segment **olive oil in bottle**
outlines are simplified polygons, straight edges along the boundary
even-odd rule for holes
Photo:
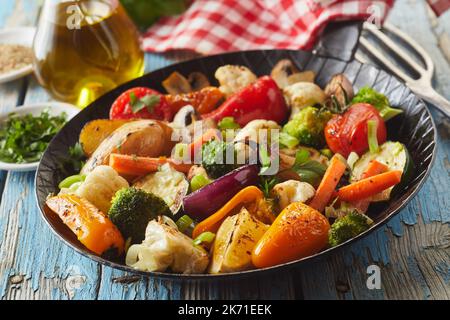
[[[34,61],[35,73],[40,83],[56,99],[72,103],[80,107],[84,107],[106,92],[127,81],[142,75],[144,70],[144,56],[140,46],[138,31],[120,4],[117,0],[81,0],[67,1],[46,0],[34,42]]]

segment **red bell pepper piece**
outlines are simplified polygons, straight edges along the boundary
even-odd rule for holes
[[[272,120],[278,123],[282,123],[287,118],[289,111],[283,96],[282,92],[278,87],[275,81],[270,76],[264,76],[233,95],[228,99],[217,109],[209,113],[202,115],[202,119],[212,119],[217,122],[226,117],[232,117],[239,125],[244,126],[250,121],[258,119]]]

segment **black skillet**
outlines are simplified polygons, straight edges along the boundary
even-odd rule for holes
[[[120,86],[104,95],[79,113],[62,129],[52,141],[44,154],[37,171],[35,184],[37,201],[43,217],[50,228],[63,242],[78,252],[96,261],[109,266],[142,275],[175,280],[207,280],[255,276],[285,269],[292,268],[345,247],[366,236],[385,223],[413,198],[424,182],[433,163],[435,148],[435,126],[429,111],[424,103],[418,98],[401,82],[391,75],[370,65],[359,63],[353,59],[361,28],[361,23],[345,23],[341,22],[328,25],[313,52],[284,50],[261,50],[229,53],[205,57],[179,63],[157,70]],[[108,118],[109,109],[112,103],[121,93],[130,88],[138,86],[147,86],[163,92],[161,82],[175,70],[186,75],[194,71],[201,71],[210,78],[211,83],[216,83],[213,76],[217,67],[227,64],[245,65],[258,75],[269,74],[275,63],[284,58],[291,59],[299,69],[314,70],[317,74],[316,81],[322,88],[334,74],[344,72],[356,89],[368,85],[387,95],[392,104],[403,109],[405,114],[388,122],[388,136],[390,140],[397,140],[405,144],[412,156],[416,169],[410,182],[386,204],[373,207],[369,213],[376,221],[371,228],[358,236],[336,247],[325,250],[312,256],[269,268],[218,275],[187,275],[158,272],[139,272],[123,264],[106,260],[96,255],[85,248],[55,214],[45,208],[45,200],[49,193],[58,193],[58,184],[64,177],[58,166],[58,159],[67,157],[69,147],[77,142],[82,127],[89,121],[102,118]]]

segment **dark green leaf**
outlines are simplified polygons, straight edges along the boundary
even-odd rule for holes
[[[307,182],[316,187],[320,182],[326,170],[326,166],[314,160],[310,160],[309,150],[304,149],[300,149],[296,154],[296,158],[294,166],[292,168],[299,176],[301,181]]]

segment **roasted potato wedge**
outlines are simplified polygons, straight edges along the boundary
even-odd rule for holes
[[[84,126],[80,134],[79,141],[85,154],[87,157],[91,156],[101,143],[106,138],[113,132],[120,127],[130,120],[118,120],[100,119],[98,120],[90,121]]]
[[[253,248],[269,227],[269,226],[261,222],[251,215],[247,209],[243,208],[238,214],[231,216],[224,220],[216,235],[212,251],[212,259],[209,268],[209,273],[215,274],[220,273],[233,272],[247,270],[252,268],[251,255]]]
[[[101,143],[89,159],[81,170],[81,174],[86,174],[90,172],[99,165],[108,164],[110,154],[113,153],[150,157],[169,156],[175,142],[171,142],[172,128],[160,121],[152,120],[137,120],[122,125],[106,138]]]

